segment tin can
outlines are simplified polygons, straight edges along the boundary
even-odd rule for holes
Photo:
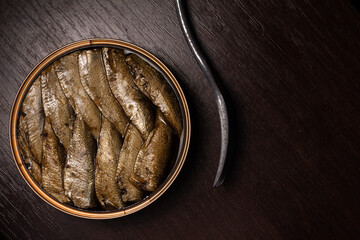
[[[146,207],[157,199],[167,190],[177,177],[185,161],[189,146],[191,130],[190,114],[185,96],[178,82],[168,68],[156,57],[147,51],[135,45],[122,41],[110,39],[90,39],[72,43],[61,48],[53,52],[35,66],[23,82],[14,101],[10,118],[10,143],[13,156],[17,167],[21,175],[34,192],[43,200],[52,206],[68,214],[83,218],[94,219],[110,219],[125,216],[138,211]],[[54,61],[71,52],[94,47],[110,47],[121,48],[139,55],[143,57],[159,71],[163,74],[168,83],[172,88],[177,98],[181,109],[183,124],[183,130],[180,139],[178,151],[176,160],[171,170],[161,185],[153,192],[148,196],[140,201],[121,210],[109,211],[98,211],[84,210],[60,203],[45,192],[31,177],[26,167],[19,151],[17,131],[17,127],[18,119],[23,100],[32,84],[42,71]]]

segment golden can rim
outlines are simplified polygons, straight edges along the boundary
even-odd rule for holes
[[[170,186],[174,181],[178,175],[185,161],[187,153],[189,148],[191,131],[190,114],[187,102],[184,94],[179,84],[174,76],[171,72],[160,60],[150,53],[142,48],[130,43],[124,41],[112,39],[88,39],[71,43],[60,48],[51,53],[37,64],[30,72],[22,83],[16,95],[12,108],[10,116],[9,134],[10,138],[10,146],[15,163],[21,175],[25,181],[36,194],[47,203],[61,211],[74,216],[90,219],[109,219],[121,217],[134,213],[144,208],[160,197]],[[17,142],[17,124],[20,107],[29,87],[39,73],[43,71],[47,65],[62,55],[83,48],[96,46],[115,46],[129,49],[148,58],[156,64],[168,77],[174,86],[180,99],[184,112],[184,130],[183,128],[184,140],[180,156],[179,156],[175,165],[172,170],[172,174],[153,195],[137,204],[126,209],[112,212],[96,212],[84,211],[67,206],[55,200],[39,187],[29,174],[25,167],[21,158]]]

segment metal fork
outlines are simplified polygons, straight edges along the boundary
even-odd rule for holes
[[[227,106],[225,102],[224,98],[217,84],[213,74],[209,65],[207,61],[195,39],[190,29],[190,24],[187,17],[185,12],[184,1],[180,0],[175,0],[176,9],[178,17],[183,33],[192,52],[195,58],[203,72],[210,86],[215,97],[216,102],[220,119],[221,129],[221,146],[220,157],[217,171],[214,183],[214,187],[221,185],[224,181],[226,177],[227,173],[225,166],[226,161],[229,156],[229,151],[228,147],[229,143],[229,120]]]

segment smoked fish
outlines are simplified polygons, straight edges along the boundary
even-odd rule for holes
[[[79,52],[74,52],[61,58],[54,62],[54,67],[62,89],[65,95],[68,99],[74,110],[77,115],[81,115],[95,139],[99,138],[101,123],[101,113],[94,102],[93,102],[84,89],[81,83],[79,74],[78,59]]]
[[[105,69],[111,90],[118,101],[131,121],[138,129],[145,141],[151,130],[153,130],[155,125],[155,112],[150,102],[147,98],[138,88],[134,82],[133,77],[128,68],[125,59],[124,51],[122,49],[110,48],[103,48],[102,53]]]
[[[38,77],[33,83],[28,92],[23,102],[22,107],[22,113],[24,118],[23,120],[27,130],[28,138],[28,143],[29,149],[32,154],[33,158],[36,163],[41,164],[42,152],[42,135],[44,123],[44,115],[42,103],[40,77]]]
[[[75,206],[85,209],[95,207],[96,205],[96,200],[94,182],[94,162],[96,154],[96,142],[82,119],[78,116],[75,120],[74,125],[74,129],[67,155],[64,171],[64,183],[65,195],[71,199]]]
[[[141,148],[137,157],[134,167],[134,172],[131,177],[132,182],[139,186],[141,186],[143,190],[152,192],[156,189],[161,182],[165,176],[164,175],[168,165],[171,157],[172,147],[174,140],[174,136],[173,131],[169,125],[166,122],[163,115],[158,109],[156,119],[155,128],[150,134],[148,138]]]
[[[69,146],[72,133],[73,125],[75,118],[75,114],[73,109],[65,95],[61,87],[54,69],[52,64],[42,72],[41,77],[41,87],[43,106],[45,115],[48,119],[55,134],[58,138],[61,143],[65,148],[66,152]]]
[[[151,100],[153,104],[159,108],[164,115],[167,120],[174,129],[176,133],[180,136],[182,131],[182,125],[180,108],[178,102],[174,93],[162,75],[155,69],[138,56],[134,54],[131,54],[126,57],[126,62],[130,68],[133,75],[134,75],[135,79],[134,81],[138,88]]]
[[[78,58],[79,66],[80,79],[83,86],[86,91],[90,97],[95,103],[101,111],[104,116],[111,122],[112,122],[118,131],[124,136],[126,128],[129,122],[128,118],[124,111],[121,107],[112,93],[107,79],[104,67],[102,58],[101,49],[97,48],[98,49],[93,49],[85,50],[81,51]]]
[[[102,208],[110,210],[115,209],[119,209],[125,206],[121,199],[120,190],[117,185],[115,177],[119,154],[121,148],[122,142],[120,133],[116,129],[111,122],[106,119],[103,114],[97,154],[96,156],[95,179],[95,190],[97,198]]]
[[[135,202],[139,200],[143,197],[143,191],[139,189],[131,183],[130,178],[131,174],[133,173],[135,161],[143,143],[141,135],[137,128],[131,124],[128,128],[125,136],[123,145],[120,152],[117,168],[116,175],[117,182],[118,186],[122,193],[122,200],[125,202]]]
[[[66,156],[64,147],[60,143],[53,130],[50,123],[50,119],[45,116],[45,120],[43,136],[43,148],[42,171],[42,186],[45,191],[55,198],[60,202],[64,203],[68,203],[70,202],[69,198],[65,196],[64,186],[63,181],[63,169],[65,164],[65,160]]]
[[[28,137],[26,126],[24,123],[24,118],[21,114],[19,117],[18,130],[18,141],[20,152],[21,153],[26,166],[30,174],[39,185],[41,185],[41,166],[35,161],[29,148]]]

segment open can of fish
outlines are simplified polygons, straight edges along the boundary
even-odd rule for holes
[[[142,209],[160,197],[172,184],[182,168],[189,148],[191,128],[189,109],[183,91],[172,73],[160,60],[142,48],[123,41],[108,39],[91,39],[76,42],[65,46],[53,52],[35,66],[23,82],[13,104],[10,121],[10,140],[13,157],[21,175],[36,194],[50,205],[66,213],[79,217],[93,219],[107,219],[125,216]],[[113,203],[113,199],[101,199],[106,196],[101,187],[102,181],[106,183],[108,179],[92,177],[90,183],[85,187],[93,189],[92,197],[97,196],[96,203],[80,201],[74,197],[77,193],[69,187],[69,179],[64,179],[75,174],[67,172],[67,168],[74,166],[69,163],[81,155],[90,155],[91,149],[85,149],[81,154],[77,152],[82,146],[78,141],[86,141],[87,137],[81,135],[88,126],[88,136],[94,139],[94,143],[84,142],[84,146],[95,146],[93,168],[87,175],[96,174],[102,161],[115,163],[111,158],[121,159],[121,142],[124,149],[128,140],[126,134],[133,132],[137,133],[142,144],[133,167],[133,172],[129,178],[132,184],[142,192],[141,197],[136,201],[131,200],[121,187],[124,183],[118,183],[122,200],[120,206]],[[50,117],[46,114],[52,114],[51,109],[55,104],[47,104],[47,86],[50,92],[61,85],[52,85],[46,81],[52,74],[50,70],[54,64],[54,69],[60,72],[62,66],[56,66],[74,52],[81,52],[78,57],[80,74],[86,83],[82,82],[86,92],[100,110],[99,114],[101,123],[97,132],[96,127],[91,126],[94,122],[86,122],[86,113],[91,118],[95,117],[80,107],[61,84],[62,89],[69,101],[70,115],[74,114],[70,129],[67,121],[63,133],[60,125],[55,123],[55,118],[62,118],[61,114]],[[136,116],[142,115],[126,104],[127,96],[117,98],[116,90],[120,91],[128,88],[117,89],[115,85],[111,85],[111,61],[116,61],[107,55],[111,51],[107,49],[113,49],[121,51],[125,56],[132,55],[127,63],[135,82],[137,91],[141,91],[147,99],[151,100],[154,112],[152,127],[140,121],[136,121]],[[51,162],[48,158],[54,160],[54,154],[47,155],[43,153],[32,152],[31,145],[37,145],[25,132],[30,130],[21,124],[26,115],[22,109],[27,95],[31,93],[31,88],[37,80],[41,83],[41,100],[45,110],[41,135],[42,139],[46,138],[40,151],[46,147],[56,152],[56,161]],[[123,108],[129,120],[117,122],[117,116],[123,113],[116,113],[115,108],[109,108],[101,102],[102,87],[97,88],[95,84],[101,80],[101,76],[92,77],[100,72],[95,69],[96,58],[92,54],[100,54],[104,72],[113,94]],[[52,168],[51,164],[59,163],[59,158],[64,161],[60,166],[62,197],[58,190],[54,192],[48,185],[49,177],[53,175],[46,176],[47,168]],[[141,68],[142,62],[161,75],[166,82],[166,87],[149,84],[146,80],[146,71]],[[170,106],[162,102],[166,97],[167,92],[174,95],[179,115],[174,117],[170,98]],[[147,165],[146,161],[161,161],[156,158],[157,154],[169,156],[166,164],[162,162],[155,166]],[[153,176],[155,169],[164,168],[162,177],[148,180],[146,174]],[[118,171],[108,166],[101,171],[113,171],[112,174],[105,172],[104,176],[118,176]],[[168,152],[158,147],[162,144],[167,144],[170,140],[175,143]],[[29,148],[29,155],[40,156],[33,163],[27,158],[24,146]],[[108,146],[120,153],[109,158],[108,151]],[[114,137],[105,142],[107,134],[113,136],[113,132],[117,132],[118,141],[114,141]],[[70,137],[66,138],[66,126],[71,133]],[[88,68],[91,64],[95,64],[94,71]],[[129,203],[122,205],[123,199],[126,203],[126,198],[130,199]],[[38,180],[35,165],[40,173]],[[56,139],[57,147],[51,145]],[[30,107],[29,112],[37,111]],[[109,99],[103,99],[110,105]],[[153,145],[155,150],[149,149]],[[100,187],[95,189],[97,183]],[[91,196],[90,192],[85,197]],[[81,93],[73,92],[76,95]],[[72,146],[72,142],[77,145]]]

